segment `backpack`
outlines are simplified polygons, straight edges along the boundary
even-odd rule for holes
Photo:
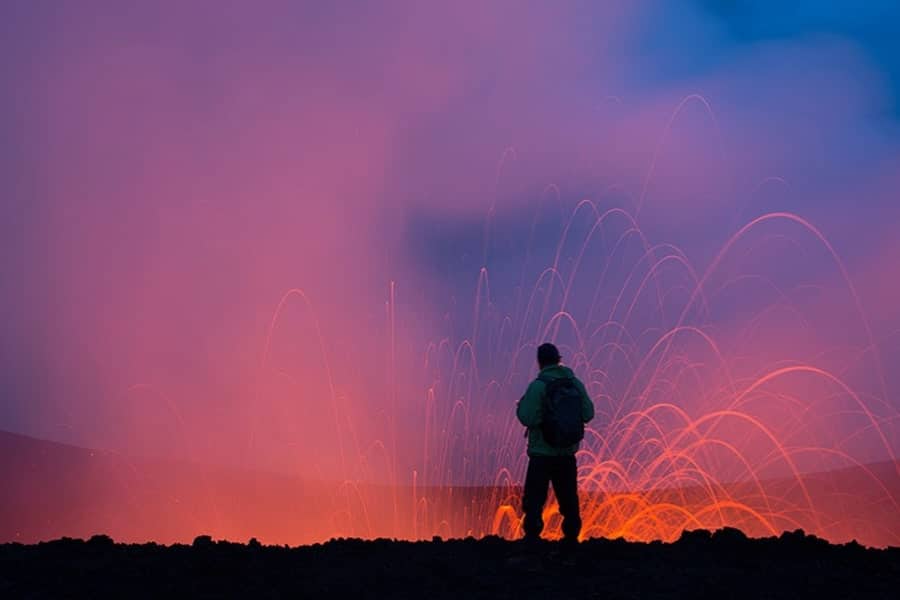
[[[573,378],[537,378],[545,384],[545,389],[541,427],[544,440],[551,446],[558,448],[566,448],[575,444],[582,440],[584,436],[584,423],[582,417],[582,395]]]

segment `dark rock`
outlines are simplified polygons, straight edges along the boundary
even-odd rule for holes
[[[708,543],[712,537],[712,532],[704,529],[698,529],[696,530],[684,530],[679,538],[678,543],[695,544]]]
[[[33,545],[0,544],[0,591],[5,598],[142,596],[146,597],[191,596],[301,597],[554,598],[667,598],[688,597],[701,590],[704,596],[737,598],[892,597],[900,585],[900,548],[871,549],[852,542],[835,546],[800,531],[785,534],[778,538],[748,539],[740,531],[724,529],[716,532],[686,531],[676,543],[632,543],[622,540],[590,539],[569,551],[561,544],[510,542],[494,537],[411,542],[349,539],[302,547],[263,546],[254,538],[246,545],[213,541],[210,536],[197,536],[192,545],[120,544],[102,535],[88,541],[65,539]]]
[[[732,544],[746,542],[748,539],[745,533],[739,529],[728,527],[719,529],[712,533],[712,539],[719,543]]]
[[[791,532],[785,531],[781,534],[780,538],[782,541],[795,542],[800,542],[805,541],[806,535],[803,529],[797,529]]]
[[[102,534],[98,534],[92,536],[87,543],[92,546],[97,547],[111,547],[114,545],[114,541],[108,535]]]

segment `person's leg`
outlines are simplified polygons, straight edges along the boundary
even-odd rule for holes
[[[539,540],[544,525],[542,517],[543,508],[547,498],[550,475],[548,457],[538,456],[531,456],[529,460],[526,475],[523,496],[523,509],[524,515],[523,526],[526,540]]]
[[[576,542],[580,533],[582,525],[580,513],[577,485],[577,464],[574,456],[556,457],[551,474],[553,487],[559,506],[560,513],[563,518],[562,528],[565,541]]]

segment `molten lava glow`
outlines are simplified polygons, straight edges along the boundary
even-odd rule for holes
[[[520,536],[520,487],[525,465],[521,428],[512,416],[511,401],[528,384],[536,344],[552,338],[588,384],[598,410],[579,455],[585,536],[622,537],[632,540],[675,540],[684,529],[737,527],[756,537],[801,528],[831,540],[861,539],[873,545],[898,544],[898,470],[891,441],[896,439],[897,414],[880,399],[884,383],[871,332],[838,255],[815,227],[797,215],[772,212],[739,228],[703,273],[697,273],[676,246],[648,243],[629,212],[616,207],[604,211],[585,200],[570,214],[552,259],[524,289],[516,313],[503,315],[490,310],[489,273],[484,269],[479,279],[473,336],[454,344],[447,338],[427,345],[423,366],[431,381],[424,393],[424,421],[421,454],[409,477],[396,469],[401,462],[394,439],[380,439],[367,449],[352,438],[352,413],[332,394],[343,469],[357,482],[387,478],[395,494],[368,507],[367,492],[355,482],[334,497],[341,508],[332,515],[341,535],[373,535],[368,521],[391,522],[391,535],[414,537],[500,534],[512,538]],[[736,258],[751,252],[760,240],[831,257],[840,286],[827,293],[843,295],[846,312],[838,322],[825,315],[842,336],[848,326],[859,329],[857,348],[823,346],[831,332],[815,328],[815,311],[803,312],[797,289],[776,286],[766,275],[728,271]],[[737,331],[723,331],[715,326],[716,302],[733,287],[754,307]],[[545,511],[550,536],[560,536],[560,520],[552,502]],[[290,301],[307,302],[301,291],[291,290],[280,303],[273,325]],[[864,395],[852,383],[860,375],[876,383],[873,393]],[[393,284],[387,313],[393,327],[395,318]],[[874,455],[891,458],[875,468],[866,464]]]

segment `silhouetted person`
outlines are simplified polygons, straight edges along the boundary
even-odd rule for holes
[[[576,377],[571,369],[560,364],[561,357],[556,345],[544,343],[537,349],[537,359],[540,370],[538,377],[531,382],[517,406],[517,417],[527,429],[529,462],[526,475],[523,499],[525,541],[537,541],[544,527],[542,512],[548,493],[548,485],[552,483],[563,519],[562,528],[565,542],[577,542],[581,527],[577,482],[577,469],[575,456],[584,433],[584,425],[594,417],[594,407],[582,382]]]

